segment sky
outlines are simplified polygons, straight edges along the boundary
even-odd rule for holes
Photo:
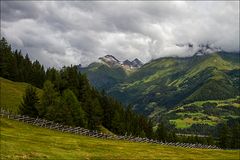
[[[173,1],[169,2],[159,1],[143,2],[145,1],[120,1],[116,2],[104,1],[33,1],[1,1],[1,37],[5,37],[14,49],[21,49],[23,53],[28,53],[32,60],[38,60],[47,67],[55,67],[59,68],[65,65],[78,64],[85,66],[92,62],[96,61],[99,57],[110,54],[121,60],[138,58],[144,62],[161,57],[170,56],[191,56],[198,49],[198,45],[209,43],[214,46],[219,47],[226,51],[239,51],[239,1],[214,1],[210,2],[204,1]],[[193,50],[186,47],[179,47],[175,44],[186,44],[189,43],[193,44]]]

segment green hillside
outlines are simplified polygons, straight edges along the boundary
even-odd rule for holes
[[[136,71],[128,75],[123,74],[123,72],[117,72],[115,68],[110,68],[109,66],[97,64],[97,68],[95,63],[84,69],[83,72],[87,74],[92,84],[98,88],[103,89],[107,92],[126,104],[133,104],[136,110],[140,112],[150,114],[153,110],[151,103],[156,103],[158,107],[164,108],[165,107],[171,107],[176,106],[182,103],[187,103],[202,100],[226,99],[235,97],[239,95],[238,90],[240,85],[236,83],[239,79],[239,72],[240,64],[236,62],[236,54],[232,53],[214,53],[214,54],[202,56],[196,56],[184,58],[171,57],[154,60],[146,64]]]
[[[14,113],[17,113],[18,111],[18,107],[20,104],[22,100],[22,96],[24,95],[26,87],[30,84],[22,82],[14,82],[10,80],[5,79],[1,77],[0,78],[0,82],[1,86],[0,91],[0,103],[1,107]],[[40,89],[37,89],[38,93],[40,93]]]
[[[91,70],[91,65],[89,68],[85,68],[85,72],[90,79],[90,82],[95,86],[100,86],[109,94],[113,96],[125,104],[132,104],[134,109],[138,112],[142,113],[155,119],[160,116],[172,110],[177,107],[196,102],[196,101],[225,100],[239,96],[239,92],[240,86],[239,82],[240,72],[239,53],[233,53],[222,52],[218,53],[215,53],[202,56],[195,56],[183,58],[175,57],[167,57],[154,60],[146,64],[131,74],[125,75],[125,79],[122,79],[117,82],[118,77],[115,77],[115,84],[105,86],[101,85],[101,81],[95,82],[99,79],[93,77],[89,70]],[[232,112],[230,108],[229,113],[229,117],[225,116],[226,119],[238,113],[238,111],[231,115]],[[100,68],[94,72],[97,75],[102,72]],[[109,76],[102,75],[104,78],[109,79]],[[216,123],[208,123],[212,125]],[[189,117],[190,119],[195,117]],[[198,122],[202,124],[202,121]]]
[[[192,126],[194,124],[206,124],[212,126],[214,126],[231,118],[240,118],[240,97],[236,97],[238,98],[234,98],[225,100],[217,100],[199,101],[177,107],[174,109],[167,112],[165,116],[170,117],[169,119],[171,123],[176,125],[176,127],[181,129],[184,128],[188,128]]]
[[[98,63],[96,62],[89,65],[88,68],[81,68],[80,71],[87,74],[88,78],[92,83],[97,88],[100,90],[107,88],[110,88],[122,82],[123,82],[127,75],[127,74],[122,68],[117,66],[111,67],[108,66],[102,63]]]
[[[131,103],[136,104],[136,110],[145,112],[147,110],[151,109],[147,107],[152,102],[156,102],[159,107],[171,107],[184,102],[193,102],[197,100],[222,99],[232,98],[238,95],[237,90],[227,72],[230,70],[239,69],[240,65],[236,65],[224,60],[217,54],[214,54],[201,57],[177,58],[162,58],[151,62],[145,65],[129,77],[130,80],[110,90],[110,93],[119,97],[119,90],[123,90],[122,95],[122,100],[126,103]]]
[[[225,150],[192,149],[159,145],[155,144],[137,143],[115,140],[106,140],[64,133],[37,127],[11,120],[1,118],[1,149],[0,151],[1,159],[198,159],[239,159],[239,151]]]

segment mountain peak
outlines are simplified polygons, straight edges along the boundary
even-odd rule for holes
[[[132,66],[135,67],[141,67],[143,65],[143,61],[142,63],[138,58],[135,58],[132,62]]]
[[[103,57],[101,57],[98,59],[105,63],[109,65],[109,66],[113,66],[120,65],[120,61],[112,55],[106,55]]]
[[[103,59],[108,61],[121,62],[119,60],[112,55],[105,55],[104,57],[100,57],[99,59]]]
[[[123,61],[123,63],[121,64],[126,65],[131,65],[133,63],[127,59],[128,60]]]
[[[136,58],[132,61],[129,61],[128,59],[124,61],[120,61],[112,55],[106,55],[104,56],[99,58],[99,60],[102,60],[100,61],[112,67],[113,66],[120,66],[124,68],[138,68],[142,66],[143,65],[143,61],[142,63],[138,58]]]

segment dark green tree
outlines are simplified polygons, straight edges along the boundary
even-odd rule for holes
[[[87,99],[87,100],[84,105],[85,105],[85,109],[87,120],[87,125],[89,129],[97,129],[97,128],[101,123],[102,125],[102,122],[103,112],[99,102],[97,98],[93,99],[89,99],[91,98]]]
[[[49,81],[47,80],[44,84],[43,90],[42,94],[40,98],[40,103],[39,112],[41,117],[49,118],[52,119],[52,115],[48,113],[48,114],[46,113],[50,110],[53,111],[59,103],[59,93],[54,89],[54,85]]]
[[[229,146],[230,141],[229,140],[229,129],[227,125],[225,124],[221,127],[220,131],[219,142],[220,147],[223,148],[228,148]]]
[[[115,133],[122,134],[124,133],[124,129],[123,124],[124,126],[120,112],[117,112],[117,110],[114,114],[112,121],[112,125],[111,123],[112,127],[112,131]],[[127,132],[126,129],[125,131]]]
[[[63,112],[66,117],[65,120],[66,123],[70,125],[81,126],[85,126],[86,122],[85,121],[85,114],[83,110],[82,109],[81,105],[77,99],[74,93],[69,89],[68,89],[64,91],[61,100],[62,109],[65,111]]]
[[[209,135],[206,139],[208,145],[214,145],[214,140],[212,136],[213,135]]]
[[[32,74],[30,75],[31,77],[31,83],[35,85],[37,87],[42,88],[43,86],[43,84],[45,80],[45,73],[44,68],[37,60],[33,62],[32,67]]]
[[[162,123],[158,124],[158,126],[156,132],[156,138],[161,141],[166,141],[167,137],[167,132],[165,127],[163,123]]]
[[[10,80],[11,76],[11,67],[12,69],[11,63],[13,63],[14,59],[13,55],[11,51],[11,46],[9,45],[8,44],[5,38],[3,37],[0,41],[0,76],[5,78],[9,78]]]
[[[230,142],[231,148],[238,149],[240,149],[240,126],[238,123],[234,125],[231,130],[230,138]]]
[[[19,108],[20,110],[20,114],[27,115],[31,117],[37,117],[39,114],[37,108],[37,107],[39,103],[39,99],[37,95],[36,89],[34,87],[30,86],[29,85],[26,89],[25,94],[23,97],[23,102],[21,104]]]

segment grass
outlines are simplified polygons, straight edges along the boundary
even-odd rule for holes
[[[202,101],[198,101],[180,106],[175,108],[175,109],[169,111],[168,114],[170,114],[174,112],[180,117],[173,119],[175,118],[169,119],[170,123],[175,124],[176,128],[181,128],[181,129],[190,127],[194,124],[207,124],[210,126],[214,126],[221,122],[225,122],[228,118],[226,117],[239,118],[239,113],[230,111],[226,113],[223,112],[227,112],[221,109],[225,106],[232,106],[237,108],[238,109],[240,108],[239,97],[238,95],[236,98],[234,98],[223,100],[212,100]],[[215,109],[219,109],[219,114],[213,115],[209,115],[203,112],[204,111],[203,107],[204,103],[216,103]],[[186,106],[188,109],[188,106],[192,106],[193,108],[197,108],[201,110],[197,112],[191,112],[185,109]]]
[[[209,67],[215,67],[219,70],[226,70],[239,69],[239,64],[233,64],[230,62],[226,61],[220,57],[217,53],[215,53],[207,56],[210,56],[199,63],[197,64],[182,77],[172,82],[170,85],[177,86],[178,86],[183,83],[188,79],[193,77],[202,71],[208,68]],[[215,70],[215,76],[211,78],[217,79],[215,80],[224,78],[223,75],[219,74],[220,72],[217,74]]]
[[[176,125],[176,128],[178,128],[182,129],[191,127],[193,124],[207,124],[211,126],[213,126],[217,124],[215,121],[211,120],[201,120],[199,119],[195,120],[192,118],[183,118],[185,119],[180,119],[170,120],[170,124],[171,123]]]
[[[199,160],[214,159],[239,159],[239,150],[219,150],[197,149],[189,149],[185,148],[143,143],[137,143],[115,140],[106,140],[70,134],[46,129],[3,118],[1,118],[1,149],[0,151],[1,159],[195,159]]]
[[[220,120],[219,118],[213,116],[209,116],[205,114],[198,112],[196,113],[187,112],[183,113],[177,113],[177,115],[181,115],[182,119],[170,120],[170,122],[176,125],[176,128],[181,128],[181,129],[185,128],[189,128],[190,127],[194,124],[207,124],[211,126],[215,126]],[[183,118],[184,116],[185,115],[190,116],[186,118]],[[208,119],[201,119],[205,117],[208,117]]]
[[[217,103],[217,105],[218,107],[223,106],[227,104],[230,104],[235,107],[240,108],[240,103],[236,103],[237,99],[239,99],[239,96],[235,97],[237,98],[232,98],[224,100],[214,100],[200,101],[196,101],[192,103],[187,104],[187,105],[191,104],[190,105],[194,104],[198,106],[204,105],[203,104],[208,102],[211,103]]]
[[[2,107],[9,110],[13,111],[15,114],[18,110],[18,107],[22,100],[22,95],[23,97],[26,87],[30,84],[19,82],[14,82],[0,77],[1,88],[0,92],[1,98],[0,96],[1,103],[1,107]]]
[[[170,123],[175,124],[176,128],[181,128],[181,129],[185,128],[189,128],[193,123],[193,120],[189,118],[184,118],[186,119],[182,119],[170,120]]]
[[[104,126],[100,125],[98,128],[99,132],[111,135],[116,135],[110,131],[106,128]]]
[[[148,83],[158,79],[169,75],[173,72],[173,68],[168,68],[170,69],[160,70],[158,71],[154,74],[147,77],[143,79],[143,83]]]
[[[234,65],[229,62],[222,59],[218,54],[215,53],[210,56],[210,57],[206,59],[202,62],[196,65],[191,71],[188,75],[188,77],[192,77],[196,74],[202,70],[206,69],[208,67],[216,67],[220,70],[230,70],[235,68],[239,68],[239,66],[238,65]]]
[[[30,84],[22,82],[14,82],[10,80],[5,79],[1,77],[0,78],[0,106],[5,109],[14,113],[17,113],[18,111],[18,107],[20,104],[22,100],[22,98],[25,92],[26,87]],[[40,94],[40,89],[37,89],[38,94]]]

